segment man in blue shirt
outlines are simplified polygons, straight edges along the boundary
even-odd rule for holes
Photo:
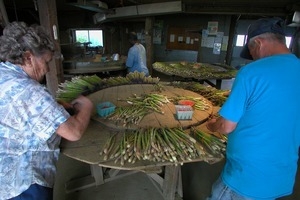
[[[255,61],[241,68],[235,79],[230,95],[219,112],[220,117],[206,122],[209,130],[221,133],[228,134],[228,139],[226,155],[226,163],[220,177],[213,186],[211,200],[272,200],[292,193],[297,169],[298,154],[300,142],[300,86],[299,82],[300,70],[300,60],[290,52],[285,43],[285,36],[282,19],[276,18],[262,18],[249,26],[247,42],[240,56]]]
[[[129,50],[126,62],[127,71],[129,72],[133,72],[138,71],[136,72],[141,72],[145,73],[146,76],[149,76],[149,72],[147,67],[146,58],[146,51],[144,47],[138,40],[137,36],[135,32],[131,32],[129,35],[129,41],[132,45],[132,46]]]

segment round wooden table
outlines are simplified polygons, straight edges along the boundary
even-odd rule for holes
[[[163,105],[162,108],[163,114],[156,112],[152,112],[144,117],[139,124],[135,125],[134,124],[128,125],[124,127],[123,124],[117,124],[112,120],[100,117],[95,113],[92,119],[99,122],[105,126],[116,129],[131,129],[152,127],[156,128],[160,128],[169,127],[167,128],[181,127],[185,129],[194,126],[201,124],[206,121],[213,111],[213,107],[211,103],[202,96],[198,94],[191,91],[173,87],[174,86],[164,86],[162,91],[157,91],[154,85],[150,84],[136,84],[132,85],[125,85],[107,88],[94,93],[88,96],[95,105],[102,102],[108,101],[113,103],[116,107],[121,106],[130,106],[126,101],[127,98],[135,95],[139,96],[151,93],[163,95],[170,99],[177,97],[188,97],[201,98],[209,104],[208,110],[198,110],[194,109],[193,115],[191,120],[177,120],[175,105],[171,102]]]
[[[166,127],[182,127],[187,129],[192,126],[196,126],[204,123],[213,112],[213,105],[206,110],[195,110],[191,120],[178,120],[175,115],[175,105],[170,102],[163,106],[164,114],[154,112],[147,115],[143,118],[139,125],[136,126],[126,127],[119,125],[108,119],[100,118],[97,114],[95,109],[92,119],[84,135],[79,141],[73,142],[62,140],[61,147],[62,153],[67,156],[86,163],[90,164],[93,177],[87,177],[87,180],[73,183],[66,184],[67,191],[74,191],[85,188],[89,185],[90,186],[103,184],[109,180],[113,180],[115,178],[105,179],[102,168],[109,168],[115,170],[120,170],[141,171],[145,172],[157,180],[161,180],[162,192],[166,200],[173,200],[175,197],[175,192],[178,192],[178,184],[181,183],[180,170],[180,164],[175,164],[172,162],[156,162],[145,160],[139,160],[133,164],[131,163],[125,163],[123,166],[113,160],[104,160],[103,155],[100,154],[106,142],[111,135],[116,133],[116,131],[125,130],[129,128]],[[126,105],[126,101],[121,101],[134,94],[138,95],[150,93],[158,93],[170,97],[186,96],[197,97],[203,97],[198,94],[187,90],[170,86],[164,86],[161,92],[157,91],[155,86],[150,84],[136,84],[134,85],[126,85],[107,88],[96,92],[88,96],[95,105],[102,102],[109,101],[118,106],[122,106]],[[181,162],[183,163],[204,161],[214,163],[223,159],[223,157],[211,157],[207,158],[201,157],[188,160]],[[163,179],[157,174],[162,172],[162,167],[164,167],[164,177]],[[88,184],[81,186],[77,186],[83,182]]]

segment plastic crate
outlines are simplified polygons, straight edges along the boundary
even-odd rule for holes
[[[109,102],[102,102],[104,103],[97,104],[97,112],[100,117],[105,117],[109,115],[115,111],[115,107],[116,107],[113,103]]]
[[[192,119],[193,112],[194,112],[192,107],[191,106],[183,105],[175,105],[176,111],[176,115],[178,120],[188,120]]]

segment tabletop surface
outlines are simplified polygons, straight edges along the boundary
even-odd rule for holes
[[[130,129],[153,127],[157,128],[166,127],[172,128],[177,127],[181,127],[185,128],[189,127],[193,125],[199,125],[211,115],[213,107],[210,102],[200,95],[191,91],[173,87],[174,86],[164,86],[162,91],[156,91],[155,86],[151,84],[135,84],[131,85],[125,85],[114,87],[107,88],[94,93],[88,96],[95,105],[99,103],[107,101],[111,102],[118,107],[119,106],[124,106],[128,105],[126,99],[129,97],[133,97],[133,95],[139,96],[150,93],[163,95],[170,99],[178,97],[190,97],[201,98],[209,104],[208,109],[203,111],[194,109],[194,112],[191,120],[178,120],[176,116],[176,111],[175,106],[172,102],[162,105],[162,110],[163,114],[157,112],[153,112],[145,116],[142,120],[138,125],[132,125],[124,127],[123,124],[117,124],[113,121],[108,119],[102,118],[96,115],[93,116],[92,119],[98,121],[104,125],[112,128],[123,129]]]
[[[121,71],[127,69],[123,66],[108,66],[104,67],[91,67],[71,69],[64,69],[64,72],[68,74],[84,74],[104,72],[119,71]]]
[[[64,66],[64,72],[70,74],[80,74],[97,73],[101,72],[118,71],[124,70],[126,69],[124,64],[125,62],[124,60],[114,61],[100,62],[96,62],[92,60],[88,59],[84,60],[66,60],[63,62]]]
[[[216,79],[230,79],[235,77],[237,70],[231,67],[219,64],[220,65],[214,64],[205,63],[187,62],[156,62],[152,64],[153,68],[153,69],[161,73],[171,76],[176,76],[184,78],[192,78],[197,80]]]

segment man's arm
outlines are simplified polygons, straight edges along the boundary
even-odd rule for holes
[[[222,117],[217,117],[219,118],[214,118],[209,120],[206,125],[209,130],[213,132],[217,132],[223,134],[227,134],[232,132],[236,127],[237,123],[227,120],[226,119]]]

